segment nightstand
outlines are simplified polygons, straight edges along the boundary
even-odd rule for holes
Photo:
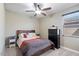
[[[16,36],[9,36],[8,39],[8,46],[9,48],[17,46],[16,45]]]
[[[15,47],[16,45],[16,39],[9,39],[9,45],[10,49],[11,47]]]

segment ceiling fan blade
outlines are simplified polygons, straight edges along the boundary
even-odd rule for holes
[[[42,9],[42,11],[44,11],[52,9],[53,8],[50,7]]]
[[[37,3],[34,3],[35,10],[37,10]]]
[[[40,5],[38,5],[38,7],[41,11]]]
[[[31,10],[27,10],[24,12],[36,12],[32,10]]]
[[[40,13],[43,14],[45,16],[47,15],[44,13]]]

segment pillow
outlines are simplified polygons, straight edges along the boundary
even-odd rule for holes
[[[27,34],[23,34],[23,38],[27,38]]]
[[[41,37],[39,36],[33,36],[34,39],[39,39]]]
[[[27,38],[31,38],[37,35],[34,33],[29,33],[27,36]]]
[[[27,38],[27,33],[23,33],[19,34],[19,39],[26,38]]]

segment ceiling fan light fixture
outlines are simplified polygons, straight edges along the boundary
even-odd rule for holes
[[[34,12],[37,14],[41,14],[41,12],[42,11],[38,10]]]

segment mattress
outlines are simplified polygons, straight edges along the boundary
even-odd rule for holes
[[[28,56],[30,56],[37,52],[38,51],[47,47],[51,45],[52,44],[54,43],[47,39],[34,39],[32,40],[27,40],[23,41],[22,46],[18,48],[20,48],[22,52],[23,53]]]

